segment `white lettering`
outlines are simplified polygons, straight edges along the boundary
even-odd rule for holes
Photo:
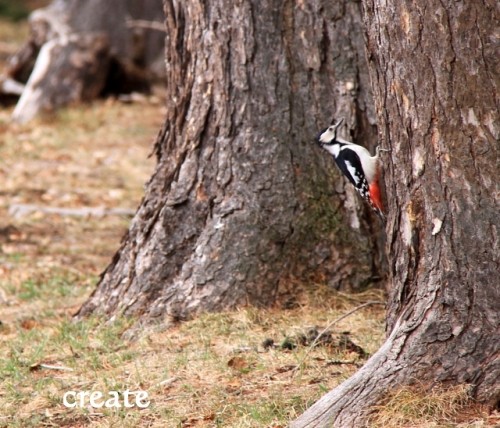
[[[71,408],[76,407],[76,392],[74,391],[67,391],[63,396],[63,403],[65,407]],[[73,401],[71,404],[68,400],[68,399],[69,396],[73,396]]]
[[[126,390],[122,392],[116,391],[109,391],[107,394],[100,391],[67,391],[63,396],[63,405],[68,408],[80,407],[84,408],[89,405],[94,408],[102,408],[103,406],[107,408],[122,408],[120,407],[131,408],[135,406],[141,408],[146,408],[151,404],[148,396],[148,392],[139,390],[133,391]]]
[[[79,397],[80,403],[79,407],[84,408],[85,406],[85,397],[88,396],[90,397],[90,392],[88,391],[82,391],[77,393],[77,397]]]
[[[104,402],[103,401],[97,402],[97,400],[101,400],[103,397],[103,393],[100,391],[93,391],[90,395],[90,401],[89,399],[90,405],[91,407],[96,408],[101,408],[104,404]]]
[[[127,390],[125,390],[123,394],[124,396],[124,407],[129,408],[134,407],[134,404],[129,402],[129,395],[133,394],[134,395],[136,394]]]
[[[137,391],[136,394],[136,405],[141,408],[146,408],[150,405],[150,401],[148,399],[148,393],[145,391]],[[140,402],[143,400],[148,400],[145,402]]]
[[[109,394],[111,397],[106,401],[105,406],[106,408],[110,408],[113,407],[118,408],[122,407],[120,403],[119,394],[117,391],[110,391]]]

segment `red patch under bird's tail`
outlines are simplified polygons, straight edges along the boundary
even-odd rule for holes
[[[369,185],[370,202],[373,209],[380,218],[385,222],[385,218],[380,189],[378,183],[378,176],[375,181]]]

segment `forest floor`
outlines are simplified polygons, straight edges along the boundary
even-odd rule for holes
[[[131,104],[111,99],[66,109],[56,115],[21,126],[10,122],[11,107],[0,107],[0,427],[284,427],[322,395],[353,374],[380,345],[384,337],[384,306],[366,306],[332,326],[325,338],[314,345],[310,338],[341,316],[369,300],[384,300],[381,290],[351,295],[336,292],[312,283],[291,308],[246,308],[217,314],[206,314],[165,331],[147,332],[135,342],[126,342],[120,336],[134,320],[118,319],[111,321],[93,318],[74,323],[71,317],[92,291],[100,274],[111,260],[130,221],[130,215],[71,215],[85,208],[136,209],[155,162],[149,154],[165,113],[161,93]],[[464,389],[442,391],[429,399],[429,395],[403,390],[389,398],[372,426],[397,427],[495,427],[495,419],[482,408],[466,402]],[[66,392],[101,391],[108,400],[111,391],[147,391],[149,407],[111,408],[90,406],[88,395],[82,404],[68,408],[62,402]],[[26,27],[1,21],[0,28],[0,61],[26,37]],[[47,208],[70,209],[59,213],[46,212]]]

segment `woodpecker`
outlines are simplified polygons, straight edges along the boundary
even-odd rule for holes
[[[385,149],[376,148],[376,155],[372,156],[366,148],[338,137],[337,132],[344,119],[340,119],[338,122],[320,132],[317,138],[318,144],[333,156],[337,165],[343,173],[354,186],[363,199],[367,202],[379,217],[385,222],[385,217],[382,204],[379,183],[379,167],[378,162],[379,156],[379,152]]]

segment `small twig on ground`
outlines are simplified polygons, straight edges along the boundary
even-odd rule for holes
[[[162,381],[156,384],[156,386],[166,387],[169,386],[175,382],[180,378],[176,376],[173,377],[169,378]]]
[[[62,366],[51,365],[42,363],[38,363],[40,364],[35,364],[31,366],[30,365],[30,370],[33,371],[41,369],[53,370],[66,371],[74,371],[73,369],[68,367]]]
[[[353,361],[352,361],[333,360],[330,361],[327,361],[326,365],[353,365],[357,367],[361,367],[361,365],[359,362]]]

